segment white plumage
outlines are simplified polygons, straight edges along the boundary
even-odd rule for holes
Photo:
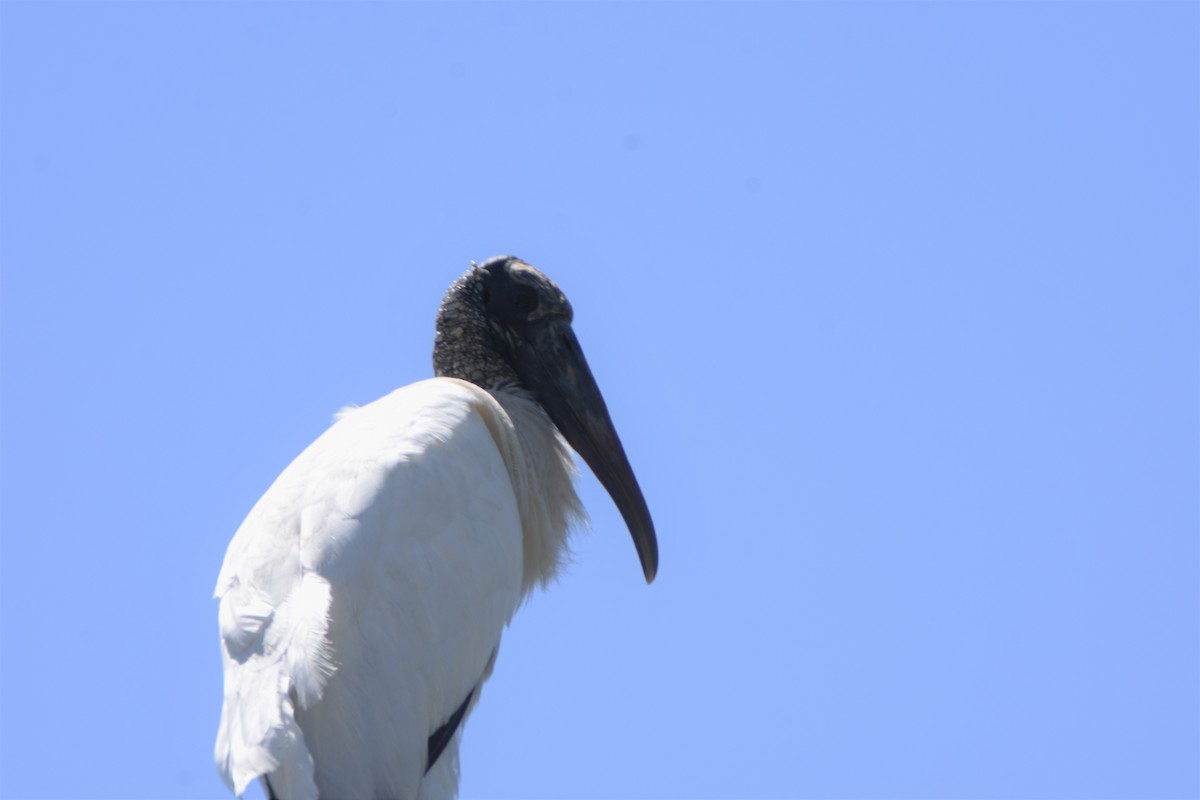
[[[342,412],[334,425],[289,465],[250,512],[230,543],[217,585],[226,692],[216,747],[217,768],[238,796],[260,775],[269,794],[281,800],[452,797],[458,788],[458,730],[431,766],[428,740],[465,701],[469,712],[494,663],[503,629],[531,587],[551,579],[564,556],[568,529],[583,513],[572,485],[575,467],[567,445],[534,392],[506,380],[488,389],[453,377],[438,377],[402,388],[366,406]]]

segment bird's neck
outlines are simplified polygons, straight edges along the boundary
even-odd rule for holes
[[[542,408],[528,393],[513,386],[490,392],[509,416],[519,445],[518,451],[506,457],[515,462],[508,465],[518,500],[523,531],[524,573],[522,591],[525,595],[536,585],[544,586],[552,580],[568,556],[567,537],[571,527],[586,521],[586,513],[574,489],[574,479],[578,472],[571,450]]]

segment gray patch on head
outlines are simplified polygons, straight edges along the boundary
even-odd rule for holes
[[[569,322],[573,319],[573,310],[565,295],[555,282],[535,267],[517,259],[509,264],[510,272],[515,280],[536,290],[540,306],[528,316],[531,321],[550,314],[558,314],[566,317]]]

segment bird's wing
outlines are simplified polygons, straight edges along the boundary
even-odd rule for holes
[[[429,736],[447,721],[484,676],[502,631],[519,601],[523,568],[521,522],[509,469],[515,439],[509,417],[487,392],[455,379],[435,379],[411,385],[343,416],[287,468],[254,507],[229,546],[216,590],[225,668],[225,699],[216,750],[217,767],[238,795],[255,776],[270,774],[273,789],[287,798],[327,796],[415,795],[426,765]]]

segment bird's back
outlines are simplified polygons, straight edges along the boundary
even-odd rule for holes
[[[225,698],[216,751],[218,767],[238,795],[258,775],[269,775],[273,792],[288,800],[320,797],[407,798],[453,793],[457,785],[457,737],[426,777],[427,738],[458,709],[489,672],[502,630],[520,601],[523,575],[522,523],[511,473],[521,458],[510,418],[490,394],[466,382],[442,378],[414,384],[346,414],[304,452],[280,476],[248,515],[230,545],[217,585],[225,670]]]

